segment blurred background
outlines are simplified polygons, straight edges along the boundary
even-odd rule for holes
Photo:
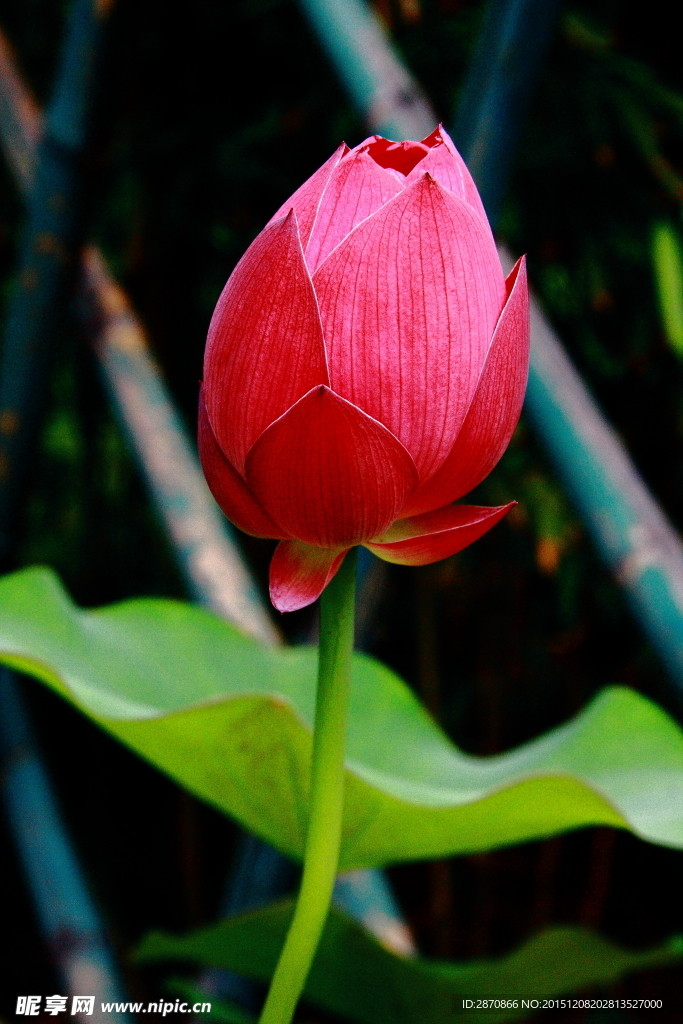
[[[205,335],[215,300],[236,261],[276,208],[344,139],[352,147],[368,134],[299,7],[291,0],[196,0],[188,6],[119,0],[112,11],[96,100],[94,144],[88,155],[88,228],[137,310],[188,430],[193,431]],[[674,318],[683,239],[683,73],[673,6],[657,0],[645,6],[596,0],[564,4],[525,124],[498,230],[515,254],[527,252],[532,285],[581,373],[674,525],[683,526],[683,326]],[[507,750],[568,719],[606,684],[627,684],[681,717],[675,691],[633,617],[620,588],[603,566],[528,423],[523,420],[502,463],[472,497],[473,504],[520,503],[506,521],[474,546],[447,561],[417,571],[388,565],[368,633],[367,647],[413,686],[454,741],[465,751],[482,756]],[[30,681],[24,687],[57,792],[121,962],[131,998],[155,998],[161,972],[132,968],[125,953],[152,926],[181,931],[215,919],[235,843],[235,826],[182,791]],[[584,923],[625,946],[645,949],[683,930],[682,855],[607,829],[592,829],[503,851],[390,869],[388,874],[421,952],[458,959],[501,954],[551,922]],[[77,603],[91,607],[142,594],[186,598],[183,580],[105,394],[97,365],[69,304],[58,311],[58,345],[16,565],[52,565]],[[480,0],[379,0],[376,9],[447,127],[451,125],[483,12]],[[0,821],[0,888],[5,941],[0,1017],[14,1014],[14,992],[59,992],[4,819]],[[1,0],[0,21],[27,82],[41,105],[49,98],[67,5],[56,0]],[[13,288],[23,204],[5,161],[0,163],[0,315]],[[671,968],[632,975],[612,991],[623,996],[674,998],[681,974]],[[239,537],[245,555],[265,595],[270,543]],[[277,618],[290,640],[311,630],[311,612]],[[648,1020],[648,1011],[631,1011],[619,1019]]]

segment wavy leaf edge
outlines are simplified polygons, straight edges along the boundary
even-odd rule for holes
[[[523,825],[520,839],[502,837],[498,843],[459,835],[453,852],[492,848],[592,824],[606,824],[629,829],[643,838],[678,848],[683,847],[683,815],[660,807],[660,818],[652,818],[653,794],[661,796],[653,787],[658,773],[673,803],[678,789],[683,795],[683,733],[664,712],[641,695],[620,686],[604,689],[573,719],[506,753],[480,759],[460,752],[432,720],[409,689],[389,668],[364,655],[355,655],[355,715],[361,726],[351,729],[347,767],[351,781],[374,790],[374,801],[385,799],[401,805],[405,811],[455,812],[469,808],[477,819],[479,803],[497,809],[513,791],[520,790],[531,824]],[[138,598],[93,611],[81,611],[73,605],[53,572],[40,568],[24,570],[0,581],[0,658],[9,666],[38,677],[103,727],[178,780],[178,773],[135,744],[136,727],[175,719],[175,728],[183,716],[205,715],[243,698],[267,703],[273,711],[289,714],[306,733],[304,744],[309,743],[314,699],[315,648],[270,651],[207,611],[164,598]],[[62,618],[61,630],[76,638],[91,656],[102,643],[120,640],[121,629],[134,633],[161,616],[190,624],[191,637],[214,646],[217,629],[233,656],[259,660],[269,678],[259,686],[249,685],[234,692],[218,691],[163,711],[150,702],[103,690],[37,653],[7,637],[7,606],[14,587],[15,604],[19,604],[19,633],[31,616],[45,619],[50,600]],[[646,719],[655,736],[650,745],[655,761],[646,767],[651,789],[648,798],[619,789],[624,764],[605,761],[604,748],[590,739],[601,728],[615,746],[615,729],[629,736],[629,720]],[[545,827],[533,806],[550,786],[567,801],[585,804],[575,823],[548,818]],[[359,850],[387,808],[383,805],[356,824],[349,848]],[[270,827],[259,831],[287,853],[298,855],[298,842],[278,840]],[[349,855],[347,867],[389,862],[366,854]],[[241,814],[185,780],[180,782],[229,813]],[[580,772],[572,762],[582,751],[593,767]],[[402,854],[397,847],[388,860],[437,855],[429,852]],[[459,772],[460,788],[443,783]],[[121,715],[102,714],[106,706],[118,706]],[[393,741],[376,753],[388,731]],[[380,756],[388,758],[390,771],[376,763]],[[27,629],[40,639],[40,623]],[[387,731],[387,719],[401,728]],[[161,657],[154,644],[151,658]]]

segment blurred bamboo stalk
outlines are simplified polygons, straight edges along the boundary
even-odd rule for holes
[[[311,22],[350,96],[373,130],[388,137],[420,139],[427,136],[435,127],[435,118],[429,102],[419,85],[397,57],[388,41],[385,27],[378,14],[362,0],[299,0]]]
[[[465,80],[460,91],[456,121],[453,132],[455,142],[476,182],[490,222],[495,227],[498,221],[528,107],[558,19],[560,0],[489,0]]]
[[[130,1014],[118,1012],[101,1013],[101,1002],[121,1002],[124,996],[108,943],[104,926],[87,885],[58,807],[17,686],[8,670],[3,668],[0,672],[0,754],[2,762],[2,790],[9,823],[27,879],[37,918],[47,946],[68,993],[72,996],[95,995],[94,1015],[77,1019],[124,1024],[131,1021]]]
[[[110,275],[100,253],[91,245],[84,249],[80,293],[82,315],[87,322],[112,403],[132,447],[138,457],[151,497],[164,524],[192,598],[271,647],[282,640],[259,596],[251,576],[242,559],[228,525],[208,489],[193,448],[149,350],[146,335],[125,294]]]
[[[209,491],[191,445],[149,350],[145,331],[123,291],[110,274],[98,250],[91,246],[85,248],[81,267],[79,311],[85,321],[94,345],[114,407],[140,462],[149,490],[170,536],[190,592],[197,601],[270,646],[280,643],[280,635],[258,596],[230,532]],[[11,49],[0,31],[0,128],[4,148],[23,194],[29,197],[38,141],[41,135],[41,116],[16,69]]]
[[[39,141],[30,98],[23,96],[18,79],[10,74],[1,110],[10,128],[10,155],[26,182],[32,176],[27,215],[20,246],[19,273],[9,304],[0,363],[0,564],[4,569],[11,562],[33,454],[42,418],[59,304],[67,294],[84,224],[82,160],[87,140],[89,115],[104,21],[110,5],[99,0],[74,0],[70,11],[53,94]],[[86,993],[94,997],[93,1019],[129,1020],[127,1013],[102,1014],[101,1001],[122,1000],[120,984],[99,914],[86,885],[37,748],[19,690],[9,670],[0,672],[0,745],[3,761],[3,794],[11,828],[32,895],[38,921],[64,985],[73,999]],[[0,71],[5,71],[8,55],[0,48]]]
[[[59,319],[60,302],[67,292],[82,239],[86,209],[83,167],[92,95],[95,86],[96,60],[101,44],[102,29],[110,4],[88,0],[73,0],[53,92],[34,160],[34,171],[19,248],[18,273],[10,296],[3,332],[3,343],[0,355],[0,565],[5,569],[12,560],[18,525],[24,506],[24,495],[44,409],[56,323]],[[21,105],[24,116],[30,113],[31,103]],[[25,175],[30,164],[24,161]]]
[[[683,547],[679,536],[638,473],[620,437],[604,417],[537,304],[531,310],[533,356],[526,402],[527,413],[546,445],[556,469],[607,565],[627,594],[641,626],[664,663],[680,694],[683,686]],[[512,266],[512,255],[503,251],[504,264]]]
[[[531,364],[526,410],[543,440],[600,553],[628,595],[637,619],[668,669],[680,697],[683,686],[683,544],[638,473],[616,432],[607,422],[532,295],[531,312]],[[394,49],[380,21],[361,0],[300,0],[340,77],[371,130],[388,133],[396,139],[419,139],[431,132],[438,119]],[[473,129],[464,142],[465,155],[474,154],[482,173],[505,176],[533,84],[533,73],[522,89],[502,102],[502,91],[509,68],[523,74],[527,31],[523,18],[544,16],[544,10],[555,6],[543,0],[511,1],[508,8],[517,14],[509,25],[504,19],[489,38],[484,63],[473,68],[476,90],[466,82],[462,93],[477,96],[478,111],[468,114]],[[406,88],[405,112],[394,87],[392,103],[383,103],[390,82]],[[547,34],[534,44],[537,65],[549,37],[550,21]],[[514,122],[503,132],[494,120],[503,116]],[[511,266],[511,255],[501,246],[501,258],[506,269]],[[478,186],[485,195],[487,184],[479,179]]]

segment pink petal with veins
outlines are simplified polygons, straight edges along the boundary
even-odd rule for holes
[[[400,515],[417,515],[456,500],[474,488],[490,473],[505,451],[516,426],[521,412],[528,374],[529,340],[528,294],[525,260],[522,256],[507,278],[508,298],[495,330],[487,358],[467,415],[449,456],[433,477],[421,485],[408,500],[406,508]]]
[[[361,223],[320,266],[313,277],[323,325],[332,389],[385,425],[411,453],[422,479],[432,476],[449,454],[469,406],[505,296],[504,278],[488,228],[471,208],[426,176],[393,198],[369,219]]]
[[[372,542],[366,542],[365,546],[383,560],[397,564],[417,566],[429,564],[448,557],[460,551],[478,539],[506,515],[517,502],[512,502],[505,506],[493,508],[451,505],[433,511],[424,515],[398,521],[381,537]]]
[[[270,567],[270,594],[272,602],[279,611],[286,612],[297,610],[310,604],[317,599],[338,570],[348,549],[340,551],[315,547],[298,540],[280,541],[273,555]]]
[[[423,161],[417,165],[408,178],[408,183],[418,180],[420,176],[426,172],[436,179],[442,186],[464,201],[476,211],[488,227],[488,222],[485,211],[476,186],[466,165],[443,126],[439,125],[437,129],[423,142],[430,147]]]
[[[372,537],[388,527],[417,483],[417,473],[409,453],[387,429],[326,387],[315,387],[262,434],[247,457],[245,475],[249,485],[265,509],[288,534],[310,544],[341,549]]]
[[[271,518],[265,511],[250,490],[245,482],[222,452],[214,436],[206,411],[202,392],[200,392],[198,434],[199,455],[203,471],[212,494],[226,516],[245,533],[254,536],[268,538],[283,538],[288,536]]]
[[[355,152],[345,157],[334,170],[321,201],[308,246],[305,253],[307,265],[312,273],[325,258],[350,232],[355,226],[375,212],[404,187],[398,181],[379,166],[365,152]]]
[[[295,215],[290,212],[285,218],[266,227],[255,240],[235,268],[220,297],[210,325],[204,361],[204,393],[208,416],[220,448],[238,471],[242,472],[247,452],[265,428],[315,385],[329,383],[321,324],[316,299],[299,240]]]

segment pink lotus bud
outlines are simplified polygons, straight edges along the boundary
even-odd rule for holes
[[[449,556],[476,540],[510,509],[452,505],[490,473],[507,446],[521,411],[528,366],[528,300],[524,261],[520,260],[505,281],[482,203],[467,168],[442,127],[421,142],[394,143],[374,135],[351,151],[344,145],[283,205],[241,258],[220,296],[209,330],[200,403],[199,442],[201,461],[211,490],[227,517],[248,534],[281,539],[271,563],[271,598],[281,612],[302,607],[318,598],[352,545],[362,544],[387,561],[420,566]]]

